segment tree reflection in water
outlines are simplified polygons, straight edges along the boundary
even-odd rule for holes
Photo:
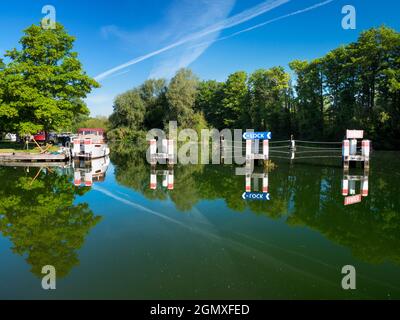
[[[278,168],[269,174],[269,190],[272,200],[267,202],[259,201],[244,201],[241,196],[245,189],[245,177],[235,175],[234,167],[219,165],[191,165],[185,166],[175,165],[174,170],[174,190],[160,187],[153,191],[149,186],[151,169],[143,157],[143,151],[130,149],[125,146],[122,153],[115,148],[111,158],[116,166],[115,173],[118,182],[139,192],[149,199],[172,200],[179,211],[190,211],[200,200],[210,200],[223,199],[230,209],[240,212],[248,210],[255,214],[275,219],[284,219],[290,226],[304,226],[316,230],[332,241],[351,249],[354,256],[366,262],[379,264],[390,261],[400,265],[400,212],[395,208],[400,208],[400,200],[395,180],[390,172],[399,172],[399,167],[388,168],[388,162],[392,164],[396,154],[381,154],[373,160],[369,181],[370,188],[368,197],[363,198],[362,202],[351,206],[344,206],[342,192],[343,171],[337,161],[327,165],[315,162],[290,164],[285,162],[278,163]],[[382,168],[386,169],[380,174]]]
[[[28,170],[21,168],[10,168],[0,167],[0,219],[0,232],[13,243],[13,252],[25,257],[27,262],[32,266],[31,272],[40,277],[43,265],[53,265],[57,271],[57,277],[65,277],[73,267],[79,264],[77,251],[83,244],[86,236],[92,227],[100,221],[101,217],[94,215],[87,203],[74,204],[75,197],[84,195],[90,188],[84,188],[75,187],[72,182],[73,176],[72,172],[63,172],[59,169],[46,169],[32,168]]]

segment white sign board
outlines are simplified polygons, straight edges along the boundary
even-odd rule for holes
[[[348,139],[363,139],[364,133],[364,131],[362,130],[347,130],[346,137]]]

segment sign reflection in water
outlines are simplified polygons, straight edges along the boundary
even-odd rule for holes
[[[350,205],[355,204],[361,202],[363,198],[367,197],[369,193],[369,169],[365,169],[362,175],[350,175],[348,170],[345,169],[343,174],[342,187],[342,195],[345,197],[344,202],[345,205]],[[359,190],[358,194],[356,190]]]

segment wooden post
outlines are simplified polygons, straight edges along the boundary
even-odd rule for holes
[[[350,142],[349,140],[345,140],[343,141],[342,152],[342,158],[344,169],[347,170],[349,169],[349,162],[348,158],[350,154]]]
[[[150,162],[153,166],[154,165],[156,164],[156,155],[157,147],[157,143],[155,139],[153,139],[149,141],[150,145]]]
[[[252,159],[252,141],[250,140],[246,140],[246,159]]]
[[[361,191],[362,197],[367,197],[369,192],[369,188],[368,177],[364,177],[361,182]]]
[[[168,140],[168,158],[169,164],[175,164],[175,155],[174,144],[174,140],[170,140],[172,139]]]
[[[290,140],[290,158],[291,162],[295,159],[295,155],[296,147],[294,137],[294,135],[291,135]]]
[[[269,191],[269,186],[268,175],[266,172],[263,177],[263,193],[268,193]]]
[[[168,190],[173,190],[174,188],[174,171],[170,170],[168,173]]]
[[[343,179],[342,184],[342,194],[343,196],[347,196],[348,194],[348,181],[347,179]]]
[[[269,140],[264,140],[263,143],[263,150],[264,160],[269,160]]]
[[[291,142],[290,140],[291,144],[291,148],[290,146],[291,150],[291,151],[295,152],[296,148],[294,137],[295,136],[291,135]]]
[[[244,182],[246,182],[245,189],[246,192],[251,192],[251,174],[249,173],[247,174],[246,175],[246,179],[245,177],[246,181]]]
[[[220,154],[221,164],[223,164],[224,163],[225,153],[224,154],[225,150],[225,140],[223,135],[221,135],[220,142]]]
[[[362,143],[362,154],[364,158],[364,169],[368,169],[369,167],[370,149],[370,141],[368,140],[363,140]]]
[[[150,182],[150,189],[152,190],[156,190],[157,186],[157,178],[156,171],[154,170],[151,171]]]
[[[357,140],[355,139],[351,139],[350,142],[350,155],[356,155],[357,153]]]
[[[257,155],[259,154],[259,147],[260,141],[258,140],[254,140],[254,154]]]

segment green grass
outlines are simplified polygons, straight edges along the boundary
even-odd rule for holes
[[[0,153],[11,153],[16,152],[35,153],[39,153],[42,151],[33,143],[29,143],[29,148],[27,151],[26,146],[26,145],[21,143],[11,142],[1,141],[0,144]],[[53,146],[46,151],[49,152],[54,152],[58,151],[59,148],[57,146]],[[43,150],[47,147],[46,146],[42,146]]]

